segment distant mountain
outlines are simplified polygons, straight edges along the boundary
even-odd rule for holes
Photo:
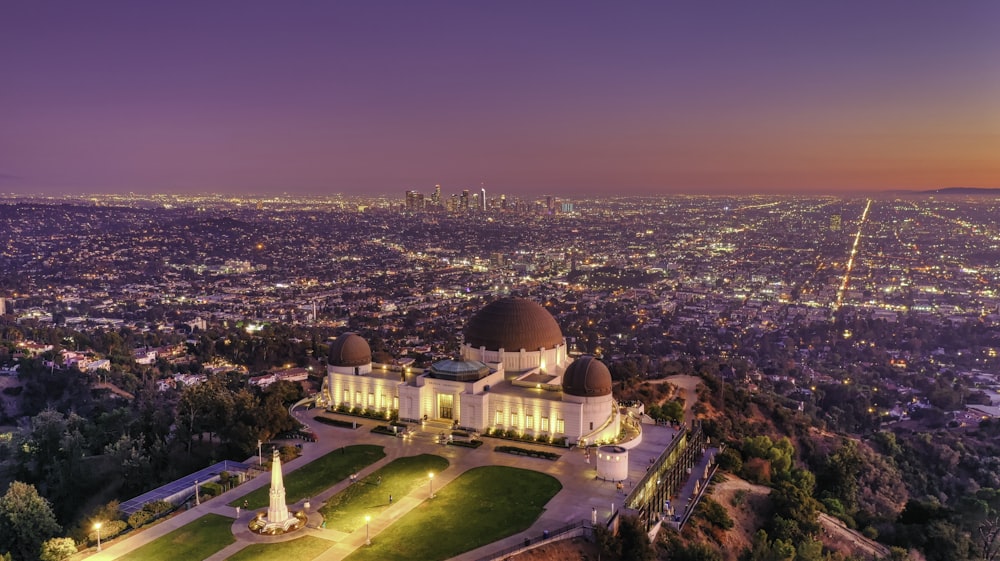
[[[929,190],[894,190],[881,192],[882,195],[901,196],[936,196],[941,195],[978,196],[1000,196],[1000,188],[951,187]]]
[[[934,190],[922,191],[918,193],[922,194],[943,195],[1000,195],[1000,188],[985,188],[963,187],[949,187]]]

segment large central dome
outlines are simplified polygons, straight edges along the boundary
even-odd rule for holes
[[[540,305],[527,299],[508,297],[493,302],[482,309],[469,320],[464,331],[465,343],[474,348],[484,347],[488,350],[495,351],[503,349],[507,352],[516,352],[522,349],[529,351],[536,351],[542,348],[551,349],[563,344],[563,336],[560,328],[552,315]]]

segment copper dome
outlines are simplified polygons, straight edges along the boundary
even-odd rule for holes
[[[330,356],[330,363],[332,366],[345,367],[350,367],[366,365],[372,362],[372,354],[369,344],[361,337],[355,333],[347,332],[338,337],[331,347]]]
[[[567,394],[583,397],[592,397],[608,395],[612,394],[612,378],[609,370],[601,361],[591,356],[582,356],[573,361],[566,369],[563,376],[563,391]]]
[[[488,350],[495,351],[502,349],[508,352],[516,352],[522,349],[529,351],[536,351],[542,348],[551,349],[563,343],[563,335],[553,316],[539,304],[528,299],[508,297],[493,302],[483,308],[468,321],[464,331],[465,342],[474,348],[484,347]]]

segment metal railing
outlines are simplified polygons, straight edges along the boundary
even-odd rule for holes
[[[499,550],[477,559],[477,561],[493,561],[499,559],[503,559],[510,555],[560,539],[567,534],[581,528],[591,529],[591,522],[588,520],[582,520],[556,529],[551,531],[546,530],[541,536],[534,538],[525,538],[522,543]]]

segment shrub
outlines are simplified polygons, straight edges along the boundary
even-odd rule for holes
[[[201,485],[201,493],[206,496],[211,497],[217,496],[223,492],[223,488],[220,484],[211,482]]]
[[[137,529],[151,522],[155,517],[154,513],[144,510],[139,510],[128,517],[128,523],[133,529]]]
[[[41,547],[40,561],[61,561],[77,553],[77,548],[72,538],[61,538],[57,537],[48,540],[43,543]]]
[[[126,522],[119,520],[114,520],[103,523],[100,530],[101,540],[109,540],[119,535],[129,527]],[[88,542],[92,543],[96,543],[97,539],[97,532],[96,530],[88,534]]]
[[[342,428],[348,428],[352,429],[361,424],[352,421],[348,421],[321,416],[316,416],[315,420],[324,424]]]
[[[701,513],[705,520],[711,524],[724,530],[730,529],[734,526],[734,522],[725,508],[721,504],[714,500],[706,497],[702,502],[700,506]]]
[[[156,516],[171,511],[174,507],[170,502],[163,500],[156,500],[148,502],[143,505],[142,510],[150,513]]]

